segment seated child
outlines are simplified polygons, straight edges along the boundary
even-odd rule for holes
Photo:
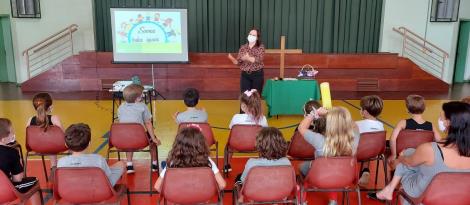
[[[153,161],[152,164],[152,171],[158,171],[157,156],[157,146],[160,145],[160,141],[158,137],[155,136],[152,121],[152,116],[148,108],[142,101],[142,97],[144,88],[140,85],[135,84],[131,84],[124,88],[123,93],[123,97],[126,102],[120,105],[118,109],[118,117],[120,123],[138,123],[142,124],[148,133],[149,138],[150,142],[150,149]],[[132,161],[133,157],[133,152],[126,152],[127,162],[127,173],[135,173]]]
[[[60,119],[57,115],[51,115],[52,110],[53,106],[52,107],[53,101],[51,95],[47,93],[37,93],[33,98],[33,104],[35,111],[36,109],[37,114],[29,119],[26,126],[40,126],[46,130],[48,129],[48,127],[53,125],[63,129]],[[57,166],[57,155],[51,155],[49,156],[52,168]]]
[[[411,115],[411,118],[400,121],[394,129],[391,136],[390,140],[391,152],[391,156],[388,158],[389,162],[394,161],[399,153],[396,153],[396,141],[399,134],[401,130],[406,130],[404,129],[413,130],[420,130],[433,131],[436,142],[441,140],[440,135],[437,129],[435,129],[431,122],[424,120],[423,115],[425,108],[425,102],[423,97],[418,95],[409,95],[406,99],[406,105],[408,113]]]
[[[321,108],[306,116],[299,125],[299,131],[306,141],[312,145],[316,149],[315,156],[316,157],[354,156],[356,152],[359,141],[359,133],[356,127],[349,111],[342,107],[333,107],[332,109],[328,110]],[[309,127],[315,119],[321,118],[319,117],[326,117],[326,126],[324,135],[310,130]],[[310,170],[311,162],[305,162],[301,165],[300,170],[302,175],[306,176]],[[338,196],[337,193],[330,193],[329,198],[329,205],[336,205]]]
[[[68,127],[65,132],[65,141],[66,145],[72,153],[71,155],[60,158],[58,162],[58,167],[97,167],[102,169],[108,178],[113,187],[121,177],[124,171],[124,164],[120,162],[115,163],[113,166],[109,167],[105,159],[101,155],[95,154],[87,154],[86,151],[90,144],[91,138],[91,132],[90,127],[86,124],[81,123],[77,124],[74,124]]]
[[[206,123],[208,120],[208,116],[207,112],[203,109],[197,109],[196,106],[198,104],[199,98],[199,93],[197,89],[192,88],[188,88],[185,92],[183,98],[184,96],[184,102],[187,107],[187,110],[183,112],[176,112],[174,116],[175,120],[177,124],[184,123],[192,122],[195,123]]]
[[[181,129],[177,135],[173,144],[172,148],[168,154],[167,163],[167,167],[172,168],[204,167],[210,167],[215,175],[216,180],[220,190],[224,190],[226,183],[224,179],[220,173],[218,168],[216,164],[211,160],[209,156],[210,152],[208,147],[205,142],[205,139],[198,127],[194,126]],[[157,191],[160,192],[162,191],[162,186],[163,180],[165,176],[166,170],[166,166],[161,172],[154,186]]]
[[[258,166],[271,166],[288,165],[292,164],[286,156],[288,145],[284,138],[282,134],[277,128],[271,127],[267,127],[262,129],[259,133],[256,138],[256,149],[259,153],[259,158],[250,158],[247,162],[244,169],[243,173],[239,176],[239,180],[235,180],[238,182],[244,182],[251,168]]]
[[[261,103],[262,103],[260,95],[257,90],[253,89],[252,90],[248,90],[243,93],[240,98],[241,105],[241,109],[245,114],[235,114],[232,119],[228,128],[232,128],[235,124],[252,125],[259,125],[265,127],[269,126],[268,125],[266,117],[263,114],[262,107]]]
[[[15,187],[20,193],[25,193],[29,191],[34,186],[39,182],[35,177],[24,177],[24,170],[18,150],[14,148],[7,145],[11,140],[14,135],[13,128],[10,120],[4,118],[0,118],[0,169],[7,177],[11,179],[12,183]],[[35,193],[30,200],[33,205],[37,205],[41,204],[41,201],[39,193]]]
[[[324,134],[326,123],[326,121],[324,117],[320,117],[317,119],[313,120],[312,124],[309,127],[309,129],[314,131],[315,132]],[[304,105],[303,109],[304,113],[304,118],[314,110],[321,108],[321,104],[318,102],[314,100],[308,100]],[[295,132],[299,131],[298,130],[298,127],[296,127]]]
[[[358,128],[360,133],[384,131],[384,127],[383,123],[376,118],[381,114],[383,107],[383,101],[379,96],[375,95],[365,96],[365,97],[361,98],[360,105],[361,109],[360,113],[363,119],[364,120],[356,121],[356,124]],[[368,184],[370,179],[369,163],[364,163],[364,166],[360,176],[359,185],[364,186]]]

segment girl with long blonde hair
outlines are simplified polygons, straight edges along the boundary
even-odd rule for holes
[[[316,149],[315,156],[318,157],[328,157],[347,156],[351,156],[355,154],[359,140],[359,133],[349,111],[342,107],[334,107],[328,111],[324,107],[317,109],[313,109],[312,112],[303,119],[299,126],[299,131],[308,143],[309,143]],[[326,120],[326,127],[324,135],[308,129],[314,119],[325,118]],[[303,175],[306,176],[310,170],[311,162],[304,162],[301,166],[300,170]],[[328,196],[330,200],[329,205],[337,205],[337,193],[332,193]]]

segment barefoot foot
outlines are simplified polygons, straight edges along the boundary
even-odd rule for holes
[[[387,200],[391,201],[393,198],[393,193],[394,189],[392,187],[388,186],[385,187],[380,191],[376,193],[377,198],[383,200]]]

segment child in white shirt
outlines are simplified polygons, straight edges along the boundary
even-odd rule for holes
[[[360,104],[361,110],[360,112],[363,120],[357,121],[356,124],[358,128],[360,133],[373,132],[384,131],[384,127],[383,123],[376,119],[381,114],[383,107],[383,100],[379,96],[375,95],[371,95],[369,96],[364,96],[361,100]],[[369,183],[370,177],[369,163],[365,163],[362,171],[361,169],[361,176],[359,180],[359,185],[365,186]]]

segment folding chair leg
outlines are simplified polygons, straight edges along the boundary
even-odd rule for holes
[[[127,199],[128,205],[131,205],[130,193],[129,188],[126,188]]]
[[[216,151],[215,155],[216,157],[216,164],[218,168],[219,166],[219,160],[218,149],[219,151],[218,146],[218,142],[215,143]]]
[[[350,203],[349,192],[345,192],[346,194],[346,204],[349,205],[350,205]]]
[[[375,180],[375,187],[377,187],[378,178],[379,172],[378,174],[380,163],[379,159],[378,157],[376,161],[376,165]]]
[[[153,160],[151,152],[151,149],[150,152],[149,152],[151,156],[150,159],[150,164],[149,169],[150,177],[149,175],[150,180],[149,187],[149,194],[151,197],[153,193],[152,192],[152,180],[153,182],[152,178],[153,180],[152,166]]]
[[[345,199],[347,196],[346,197],[346,192],[344,191],[343,190],[342,197],[343,195],[342,200],[342,205],[346,204],[345,203]]]
[[[224,172],[225,177],[228,177],[228,173],[226,169],[225,168],[229,163],[228,157],[229,155],[228,150],[228,146],[226,146],[224,150],[224,161],[222,169],[223,169],[223,174]]]
[[[388,175],[387,164],[386,165],[387,159],[385,155],[383,155],[382,158],[383,165],[384,171],[384,184],[387,185],[389,181],[388,179]]]
[[[43,196],[41,189],[39,189],[38,192],[39,192],[40,200],[40,204],[43,205],[44,205],[44,201]]]
[[[362,203],[361,196],[360,189],[359,186],[356,190],[358,199],[358,205],[361,205],[361,201]]]
[[[42,162],[43,168],[43,169],[45,176],[46,182],[48,182],[49,181],[47,172],[47,168],[46,168],[44,155],[41,155]]]

